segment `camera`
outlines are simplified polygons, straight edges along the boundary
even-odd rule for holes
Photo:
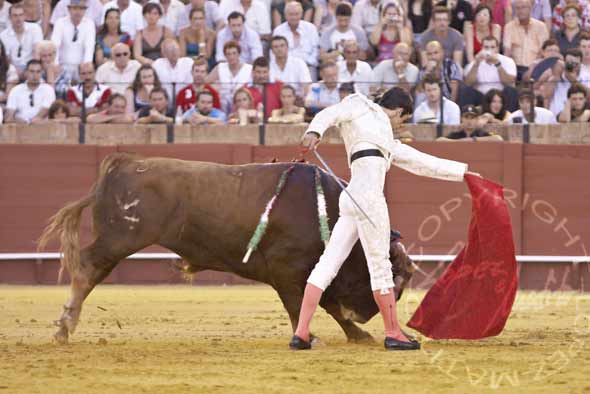
[[[578,64],[571,62],[566,62],[565,67],[565,68],[567,72],[573,72]]]
[[[515,124],[519,124],[523,123],[523,118],[521,117],[517,117],[513,118],[513,123]]]

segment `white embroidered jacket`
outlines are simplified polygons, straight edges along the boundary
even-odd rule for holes
[[[338,127],[344,142],[349,160],[355,146],[360,143],[369,143],[377,146],[386,156],[388,160],[388,169],[393,161],[393,164],[405,170],[417,175],[453,181],[462,181],[467,168],[467,164],[439,158],[419,151],[393,138],[393,133],[389,118],[379,105],[373,102],[363,95],[357,93],[348,96],[339,103],[326,108],[317,114],[307,128],[306,133],[315,132],[322,136],[327,129],[332,126]]]

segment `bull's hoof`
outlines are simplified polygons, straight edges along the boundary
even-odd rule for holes
[[[353,336],[348,336],[348,342],[350,343],[363,344],[370,344],[375,343],[375,341],[373,337],[367,332],[360,330],[358,330],[360,331]]]
[[[58,344],[63,345],[64,345],[68,344],[69,336],[68,329],[64,326],[63,326],[59,328],[59,330],[54,334],[54,338]]]

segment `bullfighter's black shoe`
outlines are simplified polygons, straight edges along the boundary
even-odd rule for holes
[[[410,342],[401,341],[391,337],[386,337],[384,341],[384,346],[386,350],[420,350],[420,342],[413,340],[408,341]]]
[[[298,336],[294,335],[291,340],[289,344],[289,348],[292,350],[307,350],[311,349],[311,343],[304,340]]]

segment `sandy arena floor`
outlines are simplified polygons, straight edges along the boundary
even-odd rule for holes
[[[32,287],[0,286],[0,393],[194,393],[384,393],[393,394],[409,392],[448,393],[492,392],[529,393],[590,393],[590,295],[566,293],[520,293],[507,327],[501,336],[483,341],[423,341],[423,350],[415,352],[386,352],[382,347],[381,321],[377,317],[364,327],[379,341],[373,345],[349,345],[336,323],[322,311],[313,322],[314,331],[323,342],[311,352],[292,352],[286,347],[292,331],[287,316],[278,298],[270,288],[262,286],[242,287],[210,287],[166,286],[150,287],[100,286],[88,297],[78,330],[68,346],[59,346],[52,342],[53,320],[57,319],[68,292],[67,287]],[[408,292],[399,305],[402,321],[407,321],[424,292]]]

